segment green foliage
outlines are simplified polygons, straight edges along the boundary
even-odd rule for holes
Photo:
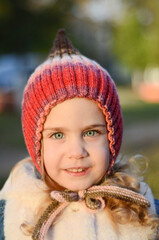
[[[124,16],[120,22],[115,26],[114,31],[114,51],[120,60],[131,70],[138,68],[143,69],[149,64],[159,65],[159,50],[158,46],[159,42],[159,1],[155,0],[149,1],[133,1],[129,0],[125,2],[127,10]]]
[[[53,38],[54,38],[58,28],[63,27],[67,29],[69,28],[69,20],[71,17],[72,12],[71,12],[74,5],[75,4],[73,0],[69,0],[65,1],[61,0],[55,1],[51,1],[50,4],[44,6],[40,8],[32,3],[35,1],[27,0],[1,0],[0,3],[0,34],[1,44],[0,53],[13,53],[36,52],[40,52],[44,51],[49,48]]]
[[[141,31],[141,27],[139,23],[136,18],[135,18],[133,13],[133,15],[129,15],[126,22],[122,25],[118,27],[115,36],[115,49],[119,57],[122,61],[124,63],[130,68],[134,68],[139,66],[143,68],[145,66],[146,62],[146,48],[144,40],[143,32]]]

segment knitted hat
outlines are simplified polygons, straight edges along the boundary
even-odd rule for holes
[[[51,109],[53,107],[57,104],[66,100],[77,97],[90,99],[96,102],[103,112],[105,116],[109,143],[110,157],[110,165],[109,169],[113,166],[119,151],[121,145],[122,135],[122,124],[123,124],[120,104],[115,85],[107,71],[94,61],[87,58],[81,54],[72,45],[69,39],[67,38],[64,30],[59,30],[48,58],[44,63],[37,67],[29,79],[27,84],[24,90],[24,94],[22,104],[22,125],[25,141],[30,155],[38,171],[41,172],[40,161],[41,163],[41,145],[42,133],[45,120]]]

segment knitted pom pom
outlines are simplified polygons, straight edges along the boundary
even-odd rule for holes
[[[64,29],[60,29],[58,32],[52,48],[50,52],[49,57],[53,57],[58,56],[62,57],[65,53],[70,55],[73,54],[79,54],[79,51],[73,47],[72,43],[71,42],[67,37]]]

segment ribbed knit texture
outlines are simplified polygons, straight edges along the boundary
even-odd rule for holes
[[[29,152],[36,167],[40,172],[41,153],[40,155],[42,133],[44,122],[52,107],[65,100],[77,97],[90,99],[98,103],[98,105],[102,110],[106,120],[110,152],[110,167],[113,165],[120,148],[122,137],[122,116],[117,91],[114,83],[107,71],[94,61],[87,58],[79,53],[71,44],[70,40],[68,40],[63,29],[58,33],[48,59],[43,64],[39,66],[31,76],[25,88],[22,105],[22,124],[25,141]]]

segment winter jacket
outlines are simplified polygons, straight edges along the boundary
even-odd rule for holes
[[[43,203],[48,194],[46,190],[47,188],[44,182],[38,178],[33,165],[31,162],[22,161],[12,172],[9,177],[0,193],[0,240],[32,240],[31,236],[24,235],[20,227],[23,222],[27,221],[31,223],[34,222],[34,216],[35,214]],[[89,212],[81,202],[72,202],[64,209],[62,214],[59,217],[56,222],[49,230],[44,240],[62,240],[66,239],[73,240],[132,240],[145,240],[152,239],[155,234],[155,230],[141,225],[139,223],[133,224],[128,223],[124,224],[117,224],[115,227],[108,210],[104,209],[103,211],[96,213]],[[151,207],[149,210],[151,213],[155,213],[155,209],[154,200],[150,188],[145,183],[141,183],[141,192],[142,194],[146,193],[145,197],[149,200]]]

